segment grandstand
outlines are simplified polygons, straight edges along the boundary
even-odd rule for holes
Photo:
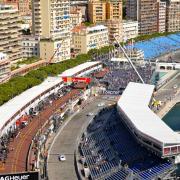
[[[109,71],[104,77],[100,79],[100,83],[105,84],[106,86],[106,90],[109,91],[117,91],[122,92],[126,87],[129,82],[139,82],[139,79],[137,75],[134,71],[132,67],[129,67],[129,65],[125,65],[128,67],[120,67],[113,63],[110,64],[113,64],[108,66],[110,70]],[[137,66],[137,71],[139,72],[143,79],[145,83],[147,83],[151,84],[151,80],[153,72],[153,70],[150,64],[146,64],[143,66]]]
[[[105,109],[98,114],[89,125],[84,133],[79,147],[84,169],[89,170],[89,179],[93,179],[100,180],[98,179],[113,180],[123,180],[127,179],[138,180],[149,180],[154,179],[158,177],[169,177],[170,173],[175,170],[175,165],[171,160],[167,159],[162,159],[138,144],[133,137],[126,126],[124,126],[122,118],[119,115],[116,108],[110,109]]]
[[[179,39],[180,33],[175,33],[177,34],[173,34],[163,37],[159,37],[155,38],[145,41],[138,42],[136,43],[132,46],[128,46],[127,48],[132,48],[139,49],[143,51],[144,51],[144,56],[145,60],[153,59],[164,54],[174,51],[178,49],[180,49],[180,37]]]

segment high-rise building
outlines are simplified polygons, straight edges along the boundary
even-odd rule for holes
[[[138,2],[138,0],[126,0],[126,16],[129,20],[133,20],[136,21],[137,19],[137,14],[138,6],[137,8]]]
[[[165,32],[166,30],[166,1],[158,1],[158,32]]]
[[[70,23],[72,28],[76,26],[81,24],[82,22],[82,12],[80,8],[78,7],[71,7],[70,10]]]
[[[158,32],[158,5],[157,0],[127,0],[126,7],[126,12],[127,18],[133,20],[137,20],[139,24],[139,33],[142,34],[149,34],[153,33]]]
[[[22,16],[31,14],[30,7],[30,0],[0,0],[7,5],[13,5],[17,7],[19,11],[20,15],[22,15]]]
[[[8,55],[9,60],[12,61],[19,60],[22,56],[21,38],[21,34],[20,29],[21,31],[19,20],[20,22],[18,10],[13,7],[14,6],[6,5],[0,5],[0,52],[2,52]]]
[[[111,43],[115,42],[117,40],[120,42],[122,42],[123,38],[122,36],[123,36],[122,32],[123,33],[122,21],[115,19],[113,20],[107,20],[105,24],[108,28],[109,36],[109,40]],[[116,36],[116,40],[115,39]]]
[[[166,29],[169,33],[170,32],[180,31],[180,0],[169,0],[167,4],[167,10],[166,25]]]
[[[59,62],[68,59],[70,59],[70,1],[68,0],[33,0],[32,4],[33,24],[33,34],[41,37],[40,46],[40,58],[41,58],[47,61],[51,61],[53,63]]]
[[[99,23],[103,22],[107,20],[113,20],[115,19],[122,20],[122,1],[120,0],[90,0],[88,4],[88,9],[89,21],[93,23]]]
[[[70,0],[70,5],[71,7],[75,7],[79,9],[81,9],[82,15],[82,19],[83,21],[87,21],[87,17],[88,19],[87,14],[88,14],[87,10],[88,4],[88,0]]]
[[[119,19],[117,20],[122,20],[122,0],[109,0],[108,2],[107,0],[106,7],[106,13],[107,17],[106,18],[110,20]]]
[[[30,0],[19,0],[18,2],[19,12],[20,14],[24,16],[24,15],[28,15],[31,14],[30,5]]]
[[[5,81],[9,80],[11,72],[10,65],[10,60],[9,60],[7,55],[3,53],[0,52],[0,83],[7,82]]]
[[[106,3],[105,1],[95,0],[91,0],[90,2],[89,0],[88,7],[88,18],[90,22],[95,23],[100,23],[104,21],[106,21],[107,17],[106,16]]]

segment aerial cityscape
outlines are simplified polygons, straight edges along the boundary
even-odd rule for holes
[[[180,0],[0,0],[0,180],[176,180],[180,179]]]

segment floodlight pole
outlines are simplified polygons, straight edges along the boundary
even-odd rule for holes
[[[128,61],[131,65],[134,70],[143,84],[145,84],[145,83],[141,76],[134,65],[131,60],[128,56],[124,49],[118,41],[114,35],[114,38],[123,52]]]

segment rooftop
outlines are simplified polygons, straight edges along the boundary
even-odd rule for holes
[[[154,139],[162,144],[169,144],[173,145],[180,144],[180,135],[172,130],[169,126],[165,124],[165,122],[160,119],[148,106],[150,102],[154,89],[154,85],[143,84],[130,82],[125,90],[122,95],[119,101],[118,100],[118,105],[121,109],[124,112],[135,128],[136,130],[150,138]]]

